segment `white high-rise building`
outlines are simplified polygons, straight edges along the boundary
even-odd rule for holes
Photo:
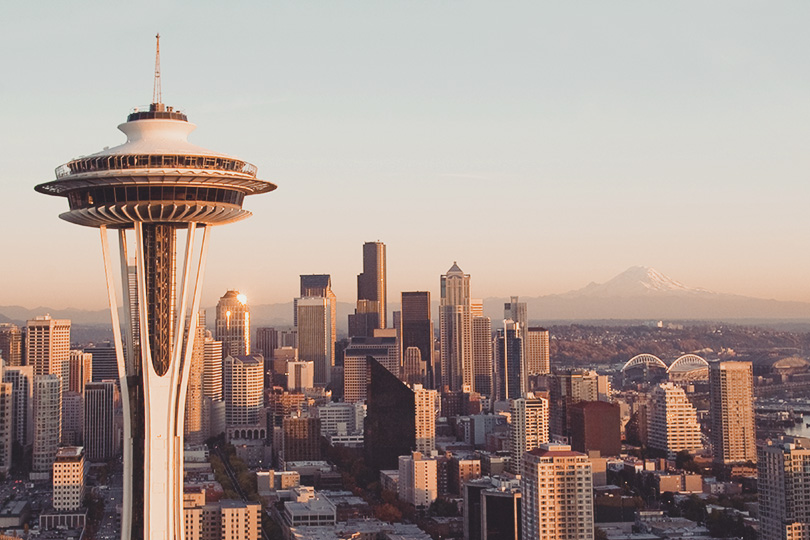
[[[60,377],[63,392],[68,390],[68,376],[70,352],[70,320],[53,319],[48,315],[37,317],[27,322],[26,337],[26,364],[33,366],[35,376],[40,375],[54,374]]]
[[[264,405],[263,390],[263,362],[260,357],[246,356],[233,357],[229,356],[224,359],[223,372],[223,386],[227,426],[256,425],[260,420],[260,413]]]
[[[56,511],[65,512],[78,511],[81,507],[85,489],[85,458],[83,446],[66,446],[58,449],[53,466],[53,506]]]
[[[61,399],[62,395],[61,378],[54,374],[34,376],[33,413],[34,419],[32,468],[34,472],[51,472],[61,438]]]
[[[419,452],[414,452],[410,455],[399,457],[399,471],[398,498],[418,508],[425,508],[435,501],[438,495],[438,463],[435,458],[425,457]]]
[[[522,469],[522,463],[525,452],[538,448],[544,443],[549,442],[549,410],[548,401],[542,397],[536,396],[532,393],[528,393],[527,397],[511,400],[510,405],[511,418],[510,437],[511,470],[518,475]]]
[[[592,540],[594,536],[594,526],[592,480],[592,466],[586,455],[572,451],[569,445],[547,443],[526,453],[523,458],[521,479],[522,497],[522,538],[526,540],[558,540],[563,539]]]
[[[757,486],[759,505],[759,532],[761,540],[806,540],[810,535],[810,439],[785,436],[776,441],[768,441],[758,448],[758,479]]]
[[[436,427],[436,407],[438,392],[434,390],[425,389],[421,384],[415,384],[412,388],[414,393],[415,407],[415,447],[418,452],[428,455],[435,449]]]
[[[206,330],[204,341],[203,396],[214,400],[221,401],[223,396],[222,383],[223,356],[222,353],[222,342],[213,339],[210,332]]]
[[[463,272],[455,262],[446,274],[441,276],[441,296],[439,312],[441,368],[442,372],[442,384],[449,387],[451,391],[462,390],[466,385],[469,389],[474,387],[472,352],[472,311],[470,291],[470,275]]]
[[[191,359],[185,405],[184,436],[186,444],[195,445],[202,444],[209,435],[206,429],[208,423],[204,419],[206,412],[204,405],[204,395],[203,391],[205,363],[205,321],[204,312],[198,315],[190,326],[196,333]]]
[[[305,389],[309,389],[314,388],[314,362],[307,362],[287,362],[287,371],[288,381],[287,388],[291,391],[301,391]]]
[[[696,409],[691,404],[682,388],[667,381],[656,386],[650,391],[649,398],[648,421],[648,443],[649,447],[665,451],[672,456],[683,450],[694,451],[702,448],[699,425],[697,421]]]
[[[714,461],[725,464],[756,461],[756,435],[754,411],[753,372],[751,362],[724,361],[726,362],[712,362],[709,367],[710,409]]]

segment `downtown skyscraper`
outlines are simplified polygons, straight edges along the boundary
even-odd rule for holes
[[[314,363],[314,384],[320,386],[327,386],[332,380],[332,369],[335,363],[336,319],[337,299],[331,288],[331,278],[328,274],[300,275],[300,297],[294,300],[295,315],[294,319],[298,336],[298,359],[302,361]]]
[[[229,290],[220,299],[216,308],[215,331],[215,339],[222,342],[224,356],[233,355],[231,356],[248,355],[251,351],[251,336],[250,311],[246,296],[235,290]]]
[[[68,390],[68,377],[70,350],[70,320],[52,319],[48,314],[28,321],[26,327],[26,364],[33,366],[34,375],[41,375],[54,374],[60,377],[63,392]]]
[[[441,294],[439,313],[442,385],[447,387],[452,391],[462,390],[466,386],[471,389],[474,384],[472,356],[472,310],[470,292],[470,275],[463,272],[455,262],[440,280]]]
[[[349,337],[362,336],[373,336],[374,329],[386,328],[387,320],[386,314],[387,308],[386,250],[385,244],[381,242],[366,242],[363,246],[363,272],[357,276],[357,305],[354,314],[349,315]]]
[[[422,382],[428,390],[435,388],[435,378],[433,357],[434,341],[434,331],[431,315],[430,292],[426,291],[401,292],[401,322],[400,335],[403,369],[406,375],[404,379],[408,382]],[[424,369],[424,378],[420,381],[415,381],[415,373]]]

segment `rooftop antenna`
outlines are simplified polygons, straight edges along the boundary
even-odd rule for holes
[[[160,36],[158,32],[156,35],[156,47],[155,70],[153,90],[153,104],[162,104],[162,98],[160,74],[160,53],[159,44]]]

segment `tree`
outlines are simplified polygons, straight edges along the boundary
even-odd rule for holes
[[[383,504],[375,507],[374,512],[375,517],[381,521],[390,522],[388,523],[399,522],[402,520],[402,512],[392,504],[388,503]]]

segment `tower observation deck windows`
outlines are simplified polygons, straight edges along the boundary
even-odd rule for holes
[[[135,203],[176,202],[187,202],[212,203],[233,205],[241,207],[244,197],[244,193],[234,190],[219,188],[184,186],[152,185],[154,186],[115,186],[95,187],[73,191],[68,194],[69,205],[71,210],[82,209],[105,205]]]
[[[255,166],[244,161],[225,157],[209,156],[145,154],[122,154],[120,155],[97,156],[77,159],[57,168],[56,173],[57,179],[62,179],[72,175],[101,171],[150,168],[193,169],[198,169],[224,171],[249,175],[255,178],[257,170]]]

